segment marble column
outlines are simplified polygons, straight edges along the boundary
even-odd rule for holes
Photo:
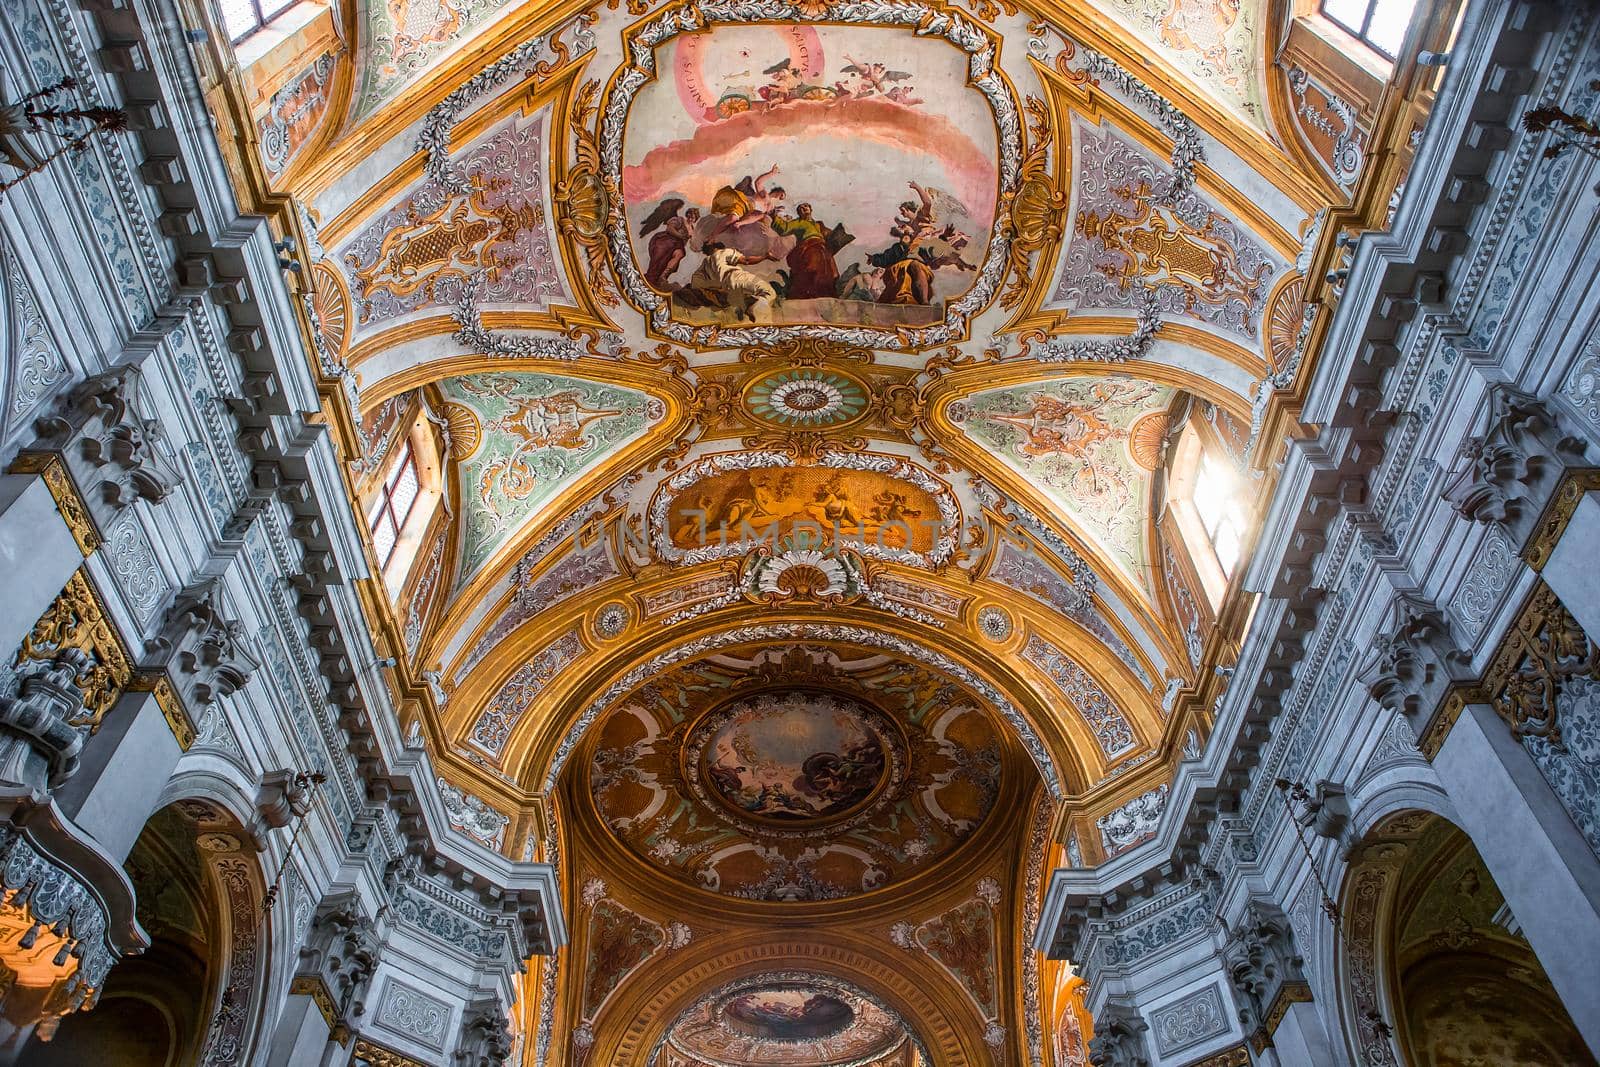
[[[66,522],[62,519],[44,478],[31,474],[0,475],[0,572],[5,575],[5,596],[0,598],[0,650],[7,654],[19,645],[83,561],[83,555]]]
[[[328,1021],[311,995],[295,993],[287,996],[267,1052],[266,1067],[325,1067],[344,1051],[333,1039]]]
[[[1463,829],[1472,840],[1590,1049],[1600,1056],[1600,982],[1596,982],[1596,961],[1600,959],[1600,863],[1526,751],[1489,704],[1467,704],[1434,761],[1435,770],[1449,793]]]
[[[158,809],[161,794],[182,753],[154,692],[125,691],[105,716],[99,729],[87,739],[76,773],[53,794],[61,810],[118,862],[125,861],[148,818]]]
[[[1600,641],[1600,560],[1596,557],[1600,544],[1600,493],[1591,492],[1584,495],[1574,512],[1568,525],[1541,572],[1541,576],[1562,601],[1567,609],[1594,641]]]

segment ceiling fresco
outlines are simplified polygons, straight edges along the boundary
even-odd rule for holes
[[[789,972],[758,975],[726,985],[683,1014],[670,1029],[659,1062],[664,1067],[764,1067],[782,1065],[812,1065],[822,1067],[920,1067],[927,1062],[918,1042],[894,1013],[849,984],[823,975]]]
[[[829,900],[883,888],[938,860],[977,830],[1001,791],[1002,745],[990,712],[957,682],[928,669],[880,654],[792,645],[692,661],[657,677],[600,721],[589,763],[589,795],[604,822],[623,844],[647,861],[698,888],[748,899],[778,901]]]
[[[854,29],[792,25],[723,25],[658,44],[655,64],[671,76],[658,78],[641,91],[626,112],[621,187],[638,260],[649,288],[668,295],[667,318],[674,323],[737,325],[744,322],[845,324],[884,328],[931,325],[940,319],[940,308],[966,294],[987,252],[999,194],[994,113],[982,93],[968,86],[966,53],[934,39],[880,28]],[[690,244],[726,246],[691,273],[683,262]],[[862,144],[873,146],[871,167],[863,166]]]
[[[1151,473],[1160,465],[1165,445],[1171,390],[1142,380],[1109,379],[1074,379],[981,391],[951,406],[947,414],[963,431],[1040,490],[1095,538],[1123,571],[1145,586],[1151,573],[1147,523]]]
[[[468,502],[462,526],[460,580],[465,581],[538,510],[600,460],[639,438],[666,414],[661,402],[639,391],[571,377],[527,374],[482,374],[442,379],[452,458],[457,462],[461,499]]]
[[[1266,19],[1265,4],[1258,0],[1102,0],[1098,5],[1137,33],[1144,44],[1198,84],[1203,90],[1230,111],[1264,129],[1268,121],[1260,69],[1263,61],[1262,36]]]
[[[526,1062],[701,1067],[918,1067],[941,1063],[1050,1067],[1025,917],[1038,914],[1041,872],[1063,851],[1099,863],[1152,834],[1175,766],[1209,729],[1202,689],[1218,621],[1168,500],[1180,433],[1200,433],[1239,470],[1256,469],[1261,406],[1289,379],[1306,343],[1305,249],[1360,148],[1348,139],[1292,152],[1294,85],[1270,59],[1284,0],[596,0],[361,0],[339,8],[326,40],[286,63],[259,134],[265,185],[293,200],[312,360],[350,406],[335,428],[358,497],[382,481],[406,432],[437,447],[441,500],[402,575],[372,584],[412,740],[428,748],[465,846],[558,865],[574,944],[527,976]]]

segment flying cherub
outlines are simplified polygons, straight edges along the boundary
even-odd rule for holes
[[[863,90],[857,95],[868,96],[876,94],[891,95],[890,82],[907,81],[915,75],[905,71],[890,70],[882,63],[863,63],[846,54],[849,63],[841,69],[842,73],[855,75],[862,82]]]

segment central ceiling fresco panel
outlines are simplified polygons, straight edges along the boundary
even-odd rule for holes
[[[995,66],[998,44],[979,27],[930,4],[912,2],[879,8],[876,26],[767,22],[761,5],[675,5],[679,18],[655,18],[634,28],[635,61],[614,78],[605,104],[599,146],[603,175],[624,201],[613,209],[608,237],[622,290],[660,336],[687,343],[743,343],[813,333],[886,347],[960,339],[968,318],[994,299],[1005,270],[1007,237],[997,222],[998,205],[1015,187],[1019,154],[1018,103]]]

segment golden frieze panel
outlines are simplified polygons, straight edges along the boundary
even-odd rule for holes
[[[873,453],[830,452],[811,465],[795,465],[791,456],[779,451],[717,453],[681,469],[664,481],[650,504],[648,523],[652,548],[661,559],[683,565],[742,556],[763,545],[775,549],[798,537],[808,545],[846,545],[863,557],[931,569],[945,566],[955,555],[961,540],[962,512],[948,485],[922,468],[898,457]]]

